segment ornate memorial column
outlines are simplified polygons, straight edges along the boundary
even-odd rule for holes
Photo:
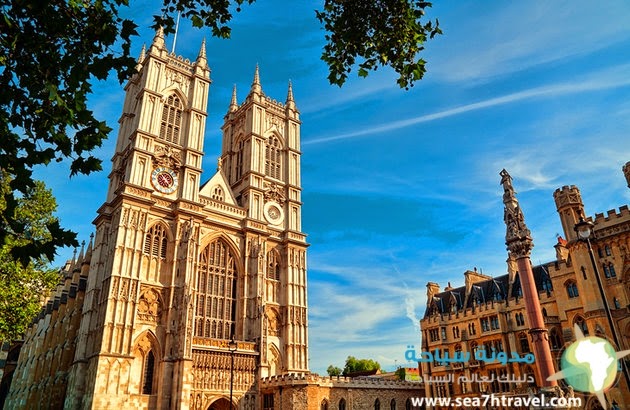
[[[555,373],[550,349],[547,329],[545,328],[544,321],[533,274],[530,257],[533,242],[530,231],[525,224],[524,217],[515,195],[511,175],[504,169],[500,172],[501,180],[504,190],[503,200],[504,204],[504,221],[506,225],[506,245],[509,252],[516,260],[530,328],[529,332],[533,347],[536,362],[540,375],[542,387],[552,387],[557,385],[556,381],[548,381],[549,376]]]

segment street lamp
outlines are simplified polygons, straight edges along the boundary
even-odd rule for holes
[[[611,332],[612,332],[613,340],[619,350],[622,348],[612,316],[607,297],[605,292],[603,286],[598,266],[596,262],[590,240],[594,231],[594,223],[590,221],[586,221],[581,215],[579,221],[574,227],[578,237],[578,239],[586,243],[596,280],[600,293]],[[624,359],[620,359],[623,373],[628,387],[630,388],[630,377],[628,374]]]
[[[238,346],[236,341],[235,341],[233,337],[229,342],[228,344],[228,348],[230,352],[231,359],[230,374],[230,409],[234,408],[233,407],[233,387],[234,365],[234,354],[237,349]]]

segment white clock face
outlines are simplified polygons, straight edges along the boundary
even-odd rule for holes
[[[284,219],[284,213],[281,206],[277,202],[273,201],[270,201],[265,204],[264,209],[264,217],[270,224],[274,225],[278,225],[282,223]]]
[[[151,181],[154,188],[158,191],[166,194],[170,194],[176,190],[178,184],[178,180],[177,175],[174,171],[169,168],[163,167],[158,167],[152,172],[151,177]]]

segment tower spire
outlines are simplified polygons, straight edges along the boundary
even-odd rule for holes
[[[152,44],[149,50],[149,52],[156,51],[160,50],[160,51],[165,49],[164,31],[162,27],[159,27],[156,31]]]
[[[293,95],[292,83],[289,79],[288,85],[287,100],[286,98],[285,106],[290,109],[295,109],[295,103]]]
[[[145,58],[146,54],[146,44],[143,44],[140,54],[138,58],[137,63],[135,67],[136,71],[140,71],[142,67],[142,64]]]
[[[262,90],[260,82],[259,70],[259,66],[260,65],[256,64],[255,72],[253,82],[251,88],[250,93],[257,93],[261,94]]]
[[[202,41],[196,62],[196,67],[204,69],[207,68],[206,47],[206,43],[205,36]]]
[[[238,106],[236,88],[236,84],[234,84],[233,89],[231,100],[228,112],[233,112],[237,110]]]

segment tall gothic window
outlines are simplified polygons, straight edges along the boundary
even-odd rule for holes
[[[238,144],[237,146],[236,159],[236,168],[235,170],[236,180],[240,179],[242,177],[243,167],[243,161],[244,143],[242,139]]]
[[[271,136],[268,140],[266,145],[265,158],[265,174],[273,178],[280,179],[281,175],[281,148],[280,143],[277,137]]]
[[[166,231],[162,224],[156,224],[149,229],[145,236],[144,246],[143,250],[145,254],[155,257],[158,257],[162,259],[166,258],[167,242],[167,238]]]
[[[155,362],[155,357],[152,350],[150,350],[145,357],[144,364],[143,373],[142,394],[146,394],[148,395],[153,394],[153,385]]]
[[[182,121],[183,105],[178,97],[174,93],[167,98],[163,108],[160,129],[159,138],[168,142],[179,144],[180,130]]]
[[[278,252],[274,250],[272,250],[267,253],[267,278],[278,281],[280,280],[280,258]]]
[[[195,335],[199,337],[226,339],[231,338],[236,314],[236,268],[235,259],[228,246],[222,239],[218,239],[208,245],[202,252],[200,257],[197,281],[197,317],[195,329]]]
[[[381,410],[380,400],[377,398],[376,400],[375,398],[374,406],[374,410]]]

